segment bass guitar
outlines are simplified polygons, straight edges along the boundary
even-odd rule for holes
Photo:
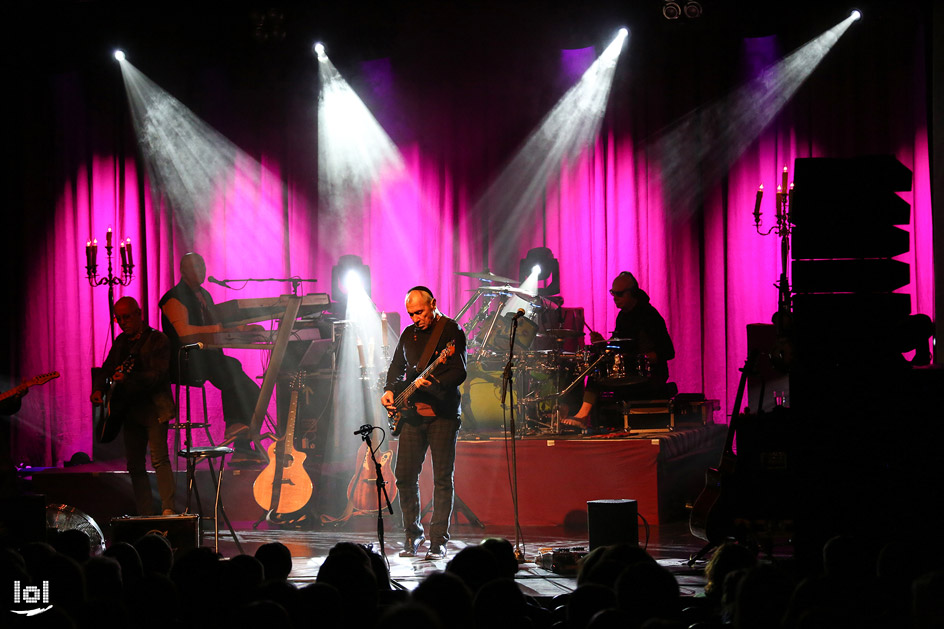
[[[689,524],[692,535],[709,543],[709,548],[719,543],[732,532],[734,520],[733,503],[725,483],[735,473],[736,457],[733,448],[736,428],[748,375],[753,369],[759,352],[752,349],[741,370],[741,375],[720,461],[717,468],[709,468],[706,472],[706,481],[705,486],[692,507]]]
[[[34,386],[44,384],[53,379],[60,377],[59,372],[55,371],[36,376],[7,391],[0,394],[0,402],[19,394],[23,393],[31,387]]]
[[[282,437],[272,442],[267,449],[269,462],[253,483],[253,495],[260,507],[268,511],[268,515],[294,513],[300,511],[308,504],[313,492],[313,484],[302,464],[308,456],[294,447],[294,433],[298,402],[298,393],[302,386],[305,372],[298,372],[293,379],[291,385],[291,395],[286,428]]]
[[[417,381],[426,378],[438,365],[443,363],[455,353],[455,341],[450,341],[434,360],[401,391],[395,394],[393,409],[387,409],[389,427],[393,436],[399,435],[401,428],[401,420],[406,416],[412,416],[415,412],[415,405],[410,401],[410,397],[415,393],[418,388]]]
[[[115,375],[119,373],[126,375],[133,371],[136,358],[136,354],[131,354],[125,360],[106,381],[106,388],[102,395],[103,401],[101,406],[97,407],[97,419],[95,429],[95,438],[101,443],[108,443],[114,440],[119,433],[123,422],[126,405],[120,381],[115,379]]]

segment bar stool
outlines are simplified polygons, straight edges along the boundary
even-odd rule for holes
[[[189,347],[185,346],[178,351],[176,366],[176,372],[172,374],[175,387],[175,405],[177,409],[177,418],[169,424],[169,428],[175,431],[174,442],[174,451],[179,453],[181,449],[181,430],[185,432],[184,444],[183,449],[193,448],[192,429],[203,429],[209,444],[214,445],[210,430],[211,423],[209,422],[206,389],[205,385],[206,380],[195,373],[191,373],[189,362]],[[203,417],[202,421],[193,421],[192,414],[191,388],[200,388],[202,396]],[[181,420],[181,400],[180,391],[183,386],[185,391],[186,411],[186,418]],[[175,472],[179,467],[179,463],[175,462]]]
[[[233,448],[225,446],[198,446],[178,450],[177,455],[187,460],[187,498],[184,513],[189,515],[193,496],[196,496],[197,508],[202,519],[212,519],[214,527],[214,551],[219,553],[219,516],[221,512],[240,554],[244,554],[242,547],[224,508],[221,497],[221,489],[226,456],[233,452]],[[207,461],[215,492],[213,517],[203,516],[203,507],[195,480],[196,466],[202,461]],[[213,459],[219,459],[219,467],[214,474]]]

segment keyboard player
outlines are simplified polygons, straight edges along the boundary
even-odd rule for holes
[[[180,358],[184,377],[207,380],[221,391],[226,438],[235,437],[233,463],[257,460],[252,451],[249,428],[260,389],[243,370],[241,364],[234,358],[224,355],[221,349],[193,349]],[[217,316],[214,302],[208,291],[202,287],[206,274],[205,260],[198,253],[186,253],[180,261],[180,281],[160,299],[162,329],[172,343],[171,377],[174,382],[179,381],[177,356],[181,346],[180,338],[194,334],[239,331],[263,330],[259,325],[243,325],[233,328],[225,328]]]

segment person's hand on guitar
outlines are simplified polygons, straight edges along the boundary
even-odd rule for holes
[[[414,382],[418,388],[427,388],[432,386],[432,381],[428,379],[424,378],[417,378]]]
[[[381,398],[381,404],[386,408],[391,411],[396,410],[394,404],[394,395],[392,391],[386,390]]]

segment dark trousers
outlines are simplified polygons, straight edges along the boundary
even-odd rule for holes
[[[171,468],[167,444],[168,422],[159,422],[155,419],[142,423],[129,418],[122,427],[127,463],[127,469],[130,475],[138,515],[153,515],[153,503],[150,483],[145,464],[145,457],[149,445],[152,465],[156,473],[162,509],[174,509],[175,481]]]
[[[417,420],[404,420],[399,440],[395,473],[406,537],[414,538],[423,533],[420,517],[420,499],[418,478],[422,469],[427,449],[431,453],[433,469],[433,511],[428,539],[431,546],[445,544],[449,539],[449,525],[454,503],[454,474],[457,434],[460,422],[457,418],[422,417]]]
[[[224,354],[218,349],[192,351],[182,367],[185,377],[189,372],[191,379],[204,379],[220,390],[224,422],[228,426],[235,424],[250,425],[261,388],[244,372],[239,361]]]

